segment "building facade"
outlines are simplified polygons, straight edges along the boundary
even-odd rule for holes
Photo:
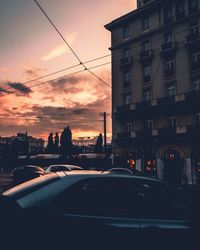
[[[113,153],[117,155],[131,155],[135,162],[135,168],[151,176],[156,176],[160,179],[176,184],[185,183],[200,183],[200,25],[200,0],[137,0],[137,9],[113,21],[105,26],[111,33],[112,71],[112,81]]]
[[[17,133],[17,135],[16,136],[8,137],[1,137],[0,135],[0,158],[5,154],[12,150],[16,151],[17,154],[22,155],[30,155],[44,152],[44,140],[40,138],[35,138],[31,136],[30,136],[26,133]]]

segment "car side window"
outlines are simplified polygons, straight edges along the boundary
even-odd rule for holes
[[[113,217],[132,217],[136,218],[138,215],[138,211],[140,208],[139,199],[137,190],[133,187],[133,183],[126,179],[122,178],[105,178],[91,178],[80,182],[72,186],[64,192],[56,199],[54,203],[54,207],[58,212],[65,213],[71,213],[93,215],[106,216]]]
[[[140,217],[142,218],[157,219],[188,219],[189,217],[189,210],[186,202],[182,196],[175,190],[161,183],[147,183],[143,182],[141,190],[142,190],[140,195],[142,206]]]

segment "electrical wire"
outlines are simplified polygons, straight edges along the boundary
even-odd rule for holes
[[[85,64],[104,58],[109,56],[112,54],[108,54],[94,59],[92,59],[83,63],[79,60],[80,63],[76,65],[70,66],[70,67],[59,70],[46,75],[33,79],[23,83],[20,84],[25,85],[34,81],[40,80],[46,77],[48,77],[58,73],[60,73],[67,70],[80,66],[81,64]],[[110,87],[112,87],[104,81],[98,76],[93,72],[85,67],[85,70],[87,70],[92,74],[106,85]],[[34,0],[48,19],[49,19],[47,15],[38,3],[38,2]],[[155,41],[163,40],[163,37],[157,39],[153,39],[152,38],[151,43]],[[180,31],[175,33],[175,34],[182,33],[186,31],[188,31],[188,29],[185,29]],[[13,88],[11,87],[9,88],[3,89],[4,92],[6,92]],[[141,49],[141,45],[137,45],[139,46],[133,46],[135,47],[130,49],[132,50],[135,50],[135,48],[140,47]],[[113,54],[116,56],[118,54],[122,55],[121,51]],[[140,54],[138,53],[136,54],[132,53],[131,52],[131,56],[135,56]],[[60,33],[59,31],[54,24],[52,24],[56,30]],[[12,94],[13,92],[9,93],[8,93],[1,95],[0,96],[0,97],[5,95],[8,94]],[[177,44],[184,43],[184,41],[180,41],[182,42],[176,42]],[[156,49],[160,49],[160,47],[158,48],[154,48],[154,52]],[[61,33],[60,36],[65,40]],[[51,20],[48,21],[52,22]],[[116,58],[115,60],[112,61],[116,61]],[[66,43],[68,42],[66,41],[65,41]],[[74,52],[73,49],[72,51]],[[132,42],[132,39],[131,40]]]
[[[51,73],[41,76],[37,78],[32,79],[22,83],[21,84],[26,86],[24,87],[28,87],[28,85],[29,83],[37,81],[50,76],[60,73],[64,71],[66,71],[77,67],[81,65],[79,64],[75,64],[77,65],[73,65],[66,68],[61,69]],[[102,59],[107,57],[111,55],[112,54],[108,54],[94,59],[89,60],[83,63],[86,64]],[[12,89],[13,90],[12,86],[7,88],[2,89],[4,90],[4,92],[8,91]]]
[[[55,74],[60,73],[67,70],[80,66],[81,65],[79,60],[79,64],[70,66],[70,67],[59,70],[43,76],[33,79],[23,83],[20,83],[24,85],[30,83],[34,81],[40,80],[49,76],[51,76]],[[85,64],[101,59],[112,55],[110,54],[99,57],[82,63]],[[50,19],[41,7],[38,2],[34,0],[35,2],[48,19]],[[151,43],[154,43],[152,42],[163,40],[163,37],[162,37],[155,39],[150,39]],[[175,32],[175,34],[186,33],[184,32],[188,31],[188,27],[187,29],[184,29],[177,32]],[[133,42],[133,38],[131,36],[130,38],[124,46],[126,46],[132,42]],[[137,48],[141,48],[141,45],[137,45],[130,49],[134,51]],[[151,29],[150,33],[145,34],[146,39],[152,34],[152,30]],[[14,89],[11,87],[9,88],[3,89],[4,92],[9,91],[10,89]],[[122,54],[121,51],[117,52],[115,51],[114,55],[120,54],[120,55]],[[139,53],[131,53],[131,56],[135,56],[140,54]],[[184,43],[184,41],[180,41],[182,42],[175,42],[178,44]],[[62,35],[63,34],[60,34],[63,40],[67,43]],[[155,47],[154,50],[159,49],[161,48]],[[134,40],[139,39],[137,36]],[[166,26],[163,26],[163,28],[166,28]],[[122,45],[123,44],[118,45],[121,47]],[[182,21],[180,20],[179,20],[178,23]],[[198,25],[196,26],[200,27],[200,25]],[[55,26],[54,28],[57,30],[57,29]],[[190,17],[192,16],[188,16],[188,18]],[[98,77],[97,75],[94,77]],[[52,25],[54,26],[53,22]],[[57,31],[60,33],[59,30]],[[49,20],[50,22],[52,21],[50,20]],[[117,49],[117,47],[114,48]],[[113,61],[115,61],[114,59]],[[90,73],[92,73],[91,71]],[[173,28],[174,30],[174,27]]]
[[[72,48],[63,36],[59,30],[48,15],[38,2],[37,0],[33,0],[37,5],[48,20],[51,24],[62,39],[74,55],[76,57],[80,64],[81,65],[85,68],[83,69],[86,70],[91,74],[96,77],[96,78],[107,86],[109,86],[110,88],[112,87],[101,78],[94,73],[90,70],[88,70],[88,69],[85,65],[81,60],[77,54]]]
[[[28,88],[30,89],[46,84],[54,81],[59,80],[63,78],[71,76],[85,71],[87,70],[83,69],[78,71],[59,77],[49,80],[46,80],[48,81],[38,83],[31,86]],[[89,68],[88,69],[88,70],[93,69],[104,66],[112,63],[110,62],[106,62],[108,63],[104,63],[99,65],[93,66]],[[11,94],[18,93],[20,93],[17,90],[15,91],[13,91],[9,93],[7,93],[0,95],[0,97],[3,97]]]
[[[86,69],[85,69],[71,73],[71,74],[66,75],[50,80],[40,83],[37,84],[29,87],[28,84],[29,83],[39,80],[40,80],[46,77],[51,76],[58,73],[80,66],[80,64],[76,64],[78,65],[74,65],[67,68],[62,69],[46,75],[30,80],[21,84],[29,88],[36,87],[43,84],[48,83],[52,81],[58,80],[63,78],[69,76],[85,71]],[[2,94],[1,92],[0,97],[1,97],[12,94],[18,93],[18,91],[13,91],[8,93],[4,93],[9,90],[14,88],[10,87],[8,88],[4,88],[2,92],[5,92]],[[99,57],[85,62],[85,64],[110,56],[111,55],[106,55]],[[87,69],[87,71],[90,71],[90,69],[92,69],[108,64],[110,64],[111,62],[107,62],[109,63],[106,63],[91,67]],[[118,57],[114,56],[116,57],[113,59],[112,59],[112,63],[115,62],[117,62],[121,60],[122,58],[122,56]],[[153,75],[156,75],[157,70],[161,63],[161,58],[160,56],[159,62],[157,66],[155,71],[154,71]],[[158,48],[154,48],[153,52],[160,51],[160,47],[156,47]],[[129,55],[132,57],[139,56],[139,53]],[[184,41],[179,41],[181,42],[176,42],[177,45],[180,44],[184,43]],[[93,71],[89,72],[94,75],[98,78],[98,77]],[[121,53],[115,53],[115,55],[120,55],[123,53],[119,52]],[[191,73],[184,73],[181,75],[188,75]],[[108,85],[106,84],[108,83],[104,82],[105,85]],[[120,95],[121,95],[121,92],[118,91]],[[109,84],[108,86],[111,88],[112,88]],[[155,77],[151,78],[154,79],[154,78]]]

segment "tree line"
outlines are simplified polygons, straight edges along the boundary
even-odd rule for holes
[[[64,157],[70,158],[73,154],[78,153],[76,148],[74,144],[73,146],[72,136],[72,132],[69,126],[68,126],[66,127],[65,127],[59,136],[58,132],[55,133],[55,135],[51,132],[48,137],[48,141],[46,149],[46,153],[58,153],[62,155]],[[94,153],[103,153],[103,137],[101,133],[100,133],[96,141],[94,149]]]

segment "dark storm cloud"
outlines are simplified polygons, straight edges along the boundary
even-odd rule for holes
[[[64,94],[80,94],[78,93],[84,92],[88,90],[91,94],[93,94],[97,96],[97,98],[101,99],[103,98],[98,98],[102,95],[110,95],[111,91],[111,89],[96,78],[90,74],[88,73],[85,74],[81,73],[82,74],[77,74],[60,78],[60,79],[50,81],[49,83],[48,94],[49,98],[52,96],[51,93]],[[110,74],[109,70],[104,70],[99,72],[98,71],[98,76],[102,78],[106,83],[107,81],[109,85],[111,80],[110,78]]]
[[[0,93],[10,93],[12,92],[1,87],[0,88]]]
[[[45,128],[51,128],[51,130],[57,130],[62,129],[67,125],[69,125],[72,129],[77,130],[83,130],[87,131],[92,130],[98,130],[100,131],[102,127],[102,123],[99,121],[103,120],[103,115],[101,120],[100,116],[101,118],[101,113],[98,109],[103,107],[99,105],[101,101],[97,102],[95,103],[97,104],[91,107],[88,105],[83,106],[82,108],[78,105],[73,108],[61,107],[55,107],[47,106],[43,107],[39,106],[33,106],[32,109],[32,113],[26,114],[30,116],[32,115],[36,117],[38,126],[40,126],[44,128],[45,124],[47,127]]]
[[[21,83],[17,82],[8,82],[7,84],[12,88],[23,94],[27,95],[33,92],[30,88]]]
[[[71,112],[75,115],[84,115],[88,113],[88,109],[82,108],[84,109],[76,109]]]
[[[45,71],[46,71],[46,69],[38,68],[29,68],[31,69],[26,69],[25,72],[25,74],[29,77],[33,78],[42,76],[42,72]]]
[[[70,76],[72,77],[68,77],[62,78],[57,80],[56,83],[60,85],[67,84],[75,84],[79,82],[79,78],[74,76]]]
[[[84,88],[84,86],[82,87],[80,86],[80,82],[87,79],[81,76],[70,76],[68,77],[64,77],[60,79],[51,81],[50,84],[52,88],[55,92],[62,92],[64,91],[70,93],[77,93],[81,92]]]

